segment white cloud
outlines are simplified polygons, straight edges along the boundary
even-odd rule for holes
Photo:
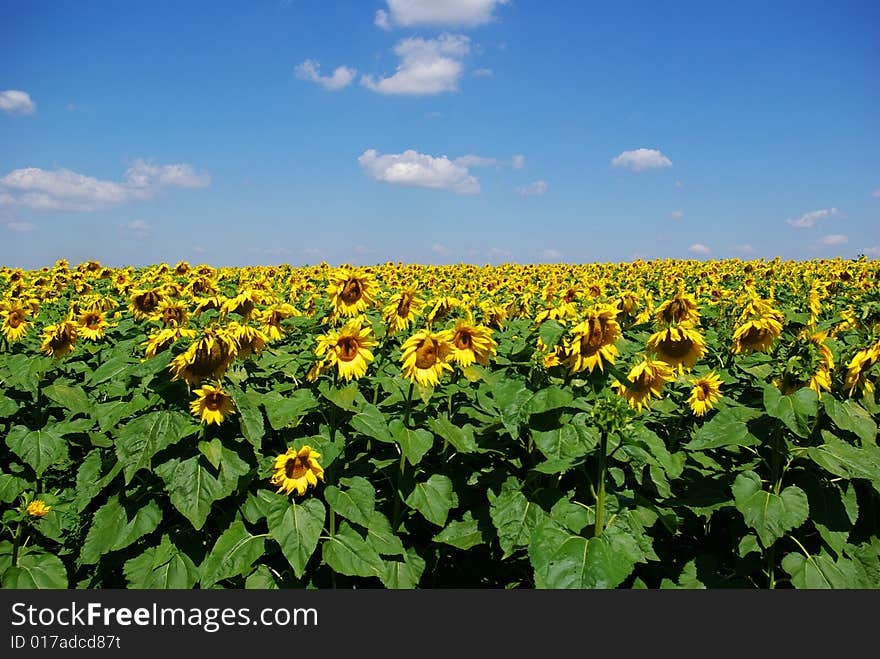
[[[880,258],[880,246],[874,246],[872,247],[867,247],[862,250],[864,254],[871,257]]]
[[[494,75],[493,69],[483,67],[474,70],[472,74],[475,77],[489,77]]]
[[[540,258],[545,261],[560,261],[564,255],[560,251],[551,248],[543,250],[540,254]]]
[[[0,110],[16,115],[26,115],[33,114],[36,110],[36,106],[27,92],[16,90],[5,90],[0,92]]]
[[[498,159],[469,154],[455,159],[454,163],[467,167],[493,166],[498,164]]]
[[[525,156],[522,154],[517,154],[513,156],[511,163],[513,168],[517,170],[522,170],[525,166]]]
[[[268,256],[283,256],[291,253],[289,249],[282,247],[261,248],[259,247],[251,247],[247,249],[250,253]]]
[[[640,148],[635,150],[625,151],[616,157],[612,159],[611,164],[616,167],[623,167],[635,172],[637,172],[649,169],[671,167],[673,162],[658,150],[652,149]]]
[[[368,149],[358,159],[359,164],[376,180],[398,185],[449,190],[463,195],[480,193],[480,185],[478,179],[469,173],[468,168],[444,156],[435,157],[409,150],[399,154],[380,154],[374,149]]]
[[[511,251],[507,249],[498,247],[491,247],[486,251],[486,255],[489,259],[494,261],[501,260],[509,261],[513,255]]]
[[[320,66],[318,62],[312,59],[308,59],[295,67],[295,74],[297,78],[317,83],[326,89],[332,91],[336,91],[342,89],[350,84],[354,79],[356,75],[356,70],[345,66],[340,66],[335,69],[331,76],[321,76],[319,72]]]
[[[707,246],[699,243],[694,243],[688,248],[691,253],[702,255],[708,255],[711,253],[711,249]]]
[[[549,184],[543,180],[537,180],[525,186],[517,188],[517,192],[522,196],[538,196],[542,195],[547,191]]]
[[[820,220],[825,219],[838,214],[840,212],[835,208],[823,209],[813,211],[806,213],[798,218],[791,219],[787,219],[786,223],[796,228],[810,228],[816,225]]]
[[[207,252],[207,249],[201,245],[196,245],[193,247],[193,251],[198,254],[203,254]]]
[[[32,231],[36,229],[36,225],[29,222],[25,222],[13,221],[5,224],[6,228],[11,231],[20,232],[27,232]]]
[[[498,6],[507,4],[509,0],[387,0],[388,11],[378,10],[373,23],[384,29],[390,29],[392,23],[397,26],[408,27],[428,25],[474,27],[491,22],[494,18],[493,11]]]
[[[148,236],[151,229],[151,225],[145,221],[140,219],[131,221],[124,226],[135,238],[144,238]]]
[[[198,188],[210,185],[210,177],[207,173],[195,171],[191,165],[183,163],[160,166],[138,159],[129,167],[122,182],[101,180],[64,169],[51,171],[33,167],[15,170],[0,178],[0,203],[20,205],[39,210],[91,211],[118,205],[131,201],[149,199],[164,188]]]
[[[831,246],[847,244],[848,242],[848,236],[843,234],[830,234],[824,236],[818,241],[820,245],[825,246]]]
[[[738,253],[746,255],[754,254],[756,251],[754,247],[750,244],[739,244],[733,246],[733,250]]]
[[[684,187],[684,183],[682,181],[678,180],[675,183],[675,187],[680,189]]]
[[[431,251],[435,254],[439,256],[448,256],[451,254],[451,250],[446,246],[442,244],[438,243],[434,243],[431,248]]]
[[[679,219],[683,218],[685,214],[683,210],[677,210],[670,213],[670,217],[674,219]]]
[[[394,74],[388,77],[376,79],[373,75],[362,75],[361,84],[371,90],[382,94],[401,95],[426,95],[457,91],[463,68],[462,59],[470,52],[470,40],[467,36],[445,34],[436,39],[425,39],[418,37],[404,39],[395,46],[394,51],[401,60]]]

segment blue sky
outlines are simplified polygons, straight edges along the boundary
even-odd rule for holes
[[[548,0],[256,0],[245,2],[74,2],[1,0],[0,10],[0,265],[29,268],[95,259],[112,266],[186,262],[228,266],[286,263],[374,264],[390,261],[441,263],[617,262],[641,258],[816,258],[880,256],[880,2],[568,2]]]

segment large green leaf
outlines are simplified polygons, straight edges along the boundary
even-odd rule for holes
[[[110,458],[105,461],[101,449],[96,448],[89,452],[83,460],[77,471],[76,482],[76,489],[74,502],[77,512],[82,512],[101,491],[105,487],[121,472],[122,466],[112,453]]]
[[[548,431],[540,431],[532,430],[532,435],[535,445],[547,459],[570,463],[586,456],[599,443],[596,429],[576,424],[574,425],[567,425]]]
[[[842,402],[838,401],[829,394],[825,394],[822,399],[826,412],[838,428],[852,432],[860,438],[865,443],[874,443],[878,432],[877,424],[865,409],[852,399],[847,399]]]
[[[152,499],[145,504],[138,504],[131,517],[117,494],[112,497],[95,512],[89,531],[81,550],[80,559],[83,564],[93,564],[98,562],[103,554],[125,548],[140,538],[156,529],[162,518],[162,510]]]
[[[417,510],[429,521],[440,526],[445,525],[449,510],[458,504],[458,498],[454,491],[452,482],[447,476],[440,474],[434,474],[424,482],[417,482],[413,490],[404,502],[409,506]]]
[[[371,515],[369,524],[367,528],[367,535],[366,540],[380,555],[391,556],[404,556],[406,552],[400,538],[395,534],[387,517],[379,511],[373,511]]]
[[[155,411],[135,419],[124,425],[117,433],[115,444],[116,452],[124,471],[126,484],[130,483],[135,474],[142,469],[150,470],[152,458],[160,451],[194,433],[197,429],[188,416],[180,412],[172,411]]]
[[[368,403],[360,407],[357,413],[351,420],[349,425],[355,430],[368,437],[381,442],[390,443],[394,441],[389,430],[388,423],[383,413],[375,406]]]
[[[738,475],[732,487],[736,509],[742,513],[747,525],[756,531],[764,547],[768,547],[790,530],[797,528],[806,521],[809,515],[809,505],[807,496],[799,487],[793,486],[786,487],[778,494],[763,490],[759,476],[753,472],[747,471]]]
[[[201,577],[200,584],[202,588],[209,588],[220,581],[233,577],[246,575],[255,561],[259,559],[264,553],[265,537],[261,535],[255,536],[248,531],[242,521],[236,520],[219,537],[208,556],[203,561],[199,569]]]
[[[490,515],[497,532],[498,541],[503,551],[503,558],[507,558],[518,548],[528,546],[533,529],[546,515],[538,505],[528,500],[522,492],[510,490],[503,490],[490,504]]]
[[[823,431],[822,436],[825,443],[821,445],[808,448],[806,452],[813,461],[835,476],[846,478],[862,478],[870,481],[876,490],[880,493],[880,449],[873,445],[869,445],[863,448],[859,448],[839,439],[827,431]]]
[[[157,547],[149,548],[139,555],[125,563],[123,570],[129,589],[191,589],[199,578],[199,570],[189,556],[175,545],[167,535],[163,535],[161,542]]]
[[[93,386],[111,380],[115,380],[126,375],[135,365],[127,359],[122,357],[113,357],[102,364],[96,370],[92,372],[89,378],[89,384]]]
[[[746,424],[747,418],[736,408],[725,408],[719,410],[709,421],[698,427],[691,441],[684,446],[693,451],[700,451],[713,449],[726,446],[753,446],[759,443],[759,439],[750,433]]]
[[[869,587],[864,581],[862,573],[854,562],[845,558],[840,558],[836,561],[827,554],[805,556],[799,553],[790,553],[782,559],[782,568],[791,575],[791,582],[797,589],[857,589]]]
[[[399,445],[403,454],[411,465],[417,465],[429,450],[433,444],[434,436],[431,432],[423,428],[415,429],[406,428],[401,419],[393,419],[389,424],[389,428],[394,439]]]
[[[803,388],[790,395],[783,395],[775,385],[767,385],[764,389],[764,405],[767,412],[771,416],[780,420],[793,432],[797,435],[805,438],[809,436],[810,430],[809,422],[818,414],[818,395],[813,389]]]
[[[524,413],[529,415],[534,414],[540,414],[549,411],[569,406],[574,399],[574,395],[570,389],[566,389],[556,386],[549,386],[534,393],[526,402],[524,408]]]
[[[88,396],[82,387],[56,383],[43,388],[42,391],[45,396],[73,414],[80,413],[88,413],[91,407]]]
[[[478,545],[484,544],[490,540],[490,536],[473,516],[471,511],[467,511],[461,519],[450,522],[444,529],[434,536],[433,541],[450,545],[462,550],[466,550]]]
[[[266,398],[264,404],[271,427],[276,430],[281,429],[296,421],[313,409],[317,408],[319,403],[310,389],[298,389],[287,397],[282,397],[278,400]]]
[[[28,481],[10,474],[0,473],[0,501],[7,503],[11,503],[23,492],[29,487]]]
[[[0,394],[0,420],[12,418],[19,409],[18,403],[2,394]]]
[[[7,589],[25,590],[36,589],[68,589],[68,576],[63,562],[56,556],[38,549],[22,548],[18,557],[17,564],[8,566],[0,578],[0,587]]]
[[[539,329],[539,337],[548,349],[552,348],[557,345],[560,339],[562,338],[566,331],[565,327],[561,325],[558,321],[551,319],[543,321]]]
[[[404,560],[385,560],[383,572],[380,576],[383,584],[389,589],[417,589],[426,565],[425,561],[418,554],[414,548],[410,548],[406,552]]]
[[[37,477],[41,477],[48,468],[67,459],[68,455],[67,443],[60,435],[51,429],[31,430],[23,426],[13,426],[6,438],[6,443],[12,451],[34,470]]]
[[[333,511],[351,521],[365,527],[369,527],[375,505],[375,489],[369,481],[365,478],[358,476],[356,477],[339,479],[340,485],[345,486],[344,490],[332,485],[327,486],[324,492],[325,499]]]
[[[338,573],[350,576],[371,577],[381,577],[385,571],[384,563],[376,550],[369,544],[346,522],[342,522],[336,533],[331,537],[325,539],[322,545],[322,556],[325,563],[332,569]]]
[[[471,453],[479,450],[473,435],[473,426],[466,424],[462,426],[455,425],[444,416],[440,416],[429,420],[429,425],[433,431],[456,449],[459,453]]]
[[[308,498],[300,504],[278,495],[271,495],[272,498],[267,511],[267,521],[270,535],[278,544],[294,571],[295,576],[300,579],[303,575],[306,565],[316,549],[324,524],[326,513],[323,503],[315,498]]]
[[[263,417],[263,413],[260,407],[261,398],[259,394],[252,391],[248,391],[234,396],[235,405],[239,414],[239,420],[240,428],[244,437],[252,444],[257,451],[261,450],[263,436],[265,432]]]

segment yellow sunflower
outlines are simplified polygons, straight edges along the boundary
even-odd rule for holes
[[[845,388],[852,397],[857,389],[865,396],[873,394],[874,388],[873,383],[870,378],[870,371],[880,358],[880,343],[875,345],[857,352],[851,360],[848,366],[845,383]]]
[[[10,344],[21,340],[28,332],[30,324],[27,320],[27,312],[23,305],[17,302],[12,302],[7,309],[2,312],[3,318],[2,331],[6,339]]]
[[[719,376],[712,371],[705,376],[691,381],[693,388],[689,398],[688,402],[693,412],[696,416],[703,416],[708,410],[713,409],[715,403],[721,396],[720,389],[722,382]]]
[[[652,334],[648,341],[648,350],[659,359],[673,367],[677,367],[681,373],[684,368],[692,369],[704,352],[706,347],[705,340],[699,332],[686,324],[682,324],[661,330]]]
[[[236,342],[236,358],[245,359],[253,354],[259,354],[269,341],[269,337],[261,330],[248,325],[245,325],[235,322],[229,324],[226,328],[226,332]]]
[[[176,356],[168,366],[173,374],[172,380],[183,379],[191,386],[198,384],[203,380],[210,379],[220,380],[228,369],[237,354],[237,345],[234,339],[225,331],[207,327],[199,338],[182,353]]]
[[[754,318],[743,323],[736,328],[733,337],[733,353],[737,354],[753,352],[765,352],[770,348],[775,340],[782,333],[782,323],[776,316],[765,316],[767,317]]]
[[[641,411],[642,407],[649,407],[649,401],[652,396],[659,398],[665,384],[674,379],[673,371],[667,363],[645,357],[641,362],[632,367],[628,374],[626,384],[616,381],[612,385],[620,395],[626,399],[631,407]]]
[[[387,306],[383,310],[383,317],[388,327],[388,334],[391,335],[407,329],[413,322],[424,306],[425,302],[419,297],[416,288],[408,288],[391,297]]]
[[[162,323],[164,328],[175,327],[185,327],[188,323],[188,311],[186,306],[182,303],[173,301],[166,298],[161,301],[157,308],[157,313]]]
[[[140,345],[145,348],[145,354],[148,359],[154,357],[159,353],[169,348],[180,337],[193,338],[198,335],[196,330],[171,326],[171,327],[156,329],[151,332],[147,340]]]
[[[341,377],[348,381],[362,377],[367,371],[368,363],[374,359],[371,348],[377,345],[376,341],[370,338],[371,331],[370,327],[363,327],[360,320],[350,320],[339,331],[330,331],[325,335],[318,337],[318,345],[315,352],[318,357],[323,357],[329,367],[336,366]]]
[[[40,518],[45,516],[51,510],[51,506],[47,506],[43,500],[39,499],[35,499],[29,503],[26,510],[28,514],[32,517]]]
[[[302,314],[292,305],[287,303],[280,303],[272,306],[256,314],[261,324],[262,330],[267,336],[270,342],[278,341],[283,337],[285,330],[281,324],[284,320],[293,316],[298,316]]]
[[[671,299],[664,301],[654,312],[655,320],[662,325],[666,325],[682,323],[689,323],[696,325],[700,318],[698,303],[693,295],[684,292],[680,292]]]
[[[305,444],[299,451],[290,448],[283,454],[276,457],[274,464],[274,473],[270,480],[271,485],[278,486],[277,493],[284,492],[288,495],[295,491],[300,496],[304,495],[310,486],[315,487],[319,479],[324,480],[324,470],[318,462],[321,455]]]
[[[72,352],[77,341],[78,337],[78,327],[77,323],[70,320],[66,320],[54,325],[50,325],[44,328],[42,334],[43,341],[41,347],[41,351],[50,356],[57,358],[63,357]]]
[[[496,356],[497,343],[491,336],[492,332],[490,328],[480,325],[475,325],[467,320],[458,320],[451,332],[450,344],[452,348],[450,356],[451,360],[464,368],[468,367],[475,362],[483,366],[488,366],[490,357]]]
[[[565,345],[567,359],[571,373],[576,373],[588,369],[590,373],[598,366],[600,371],[604,371],[604,362],[612,364],[619,353],[614,343],[620,336],[620,329],[616,319],[618,311],[613,305],[600,305],[592,309],[588,314],[587,319],[572,328],[570,332],[571,337]]]
[[[154,317],[163,298],[159,292],[152,290],[146,290],[138,289],[132,292],[130,302],[130,309],[135,319],[138,320],[150,319]]]
[[[402,372],[405,377],[424,386],[432,386],[437,385],[444,370],[453,370],[448,361],[452,349],[449,331],[444,331],[435,333],[428,329],[424,329],[411,336],[402,346]]]
[[[327,292],[336,315],[350,317],[363,313],[366,309],[374,304],[378,288],[373,275],[365,272],[359,272],[345,268],[338,268],[329,275],[329,284]]]
[[[103,312],[95,310],[90,311],[86,311],[80,314],[78,319],[79,325],[78,332],[84,339],[94,341],[104,338],[108,325]]]
[[[198,398],[190,403],[191,413],[205,423],[209,425],[213,423],[219,425],[228,416],[234,414],[235,408],[231,395],[218,384],[217,388],[206,383],[194,391]]]

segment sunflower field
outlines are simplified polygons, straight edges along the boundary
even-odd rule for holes
[[[28,270],[0,267],[0,584],[4,588],[319,588],[880,588],[880,466],[875,389],[880,372],[880,261],[860,260],[648,261],[545,265],[407,265],[219,268],[184,263],[112,269],[94,261]]]

